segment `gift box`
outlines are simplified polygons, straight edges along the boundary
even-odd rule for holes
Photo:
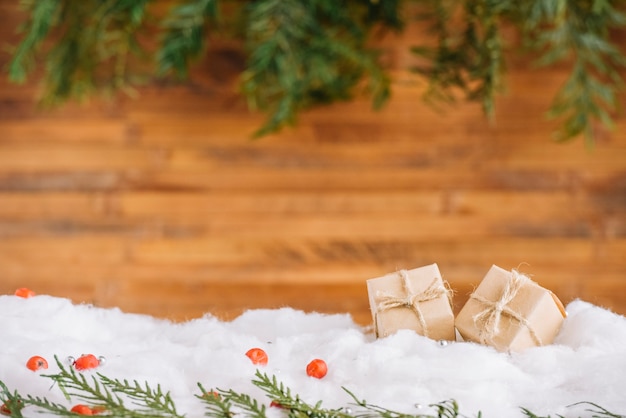
[[[552,343],[566,316],[564,307],[557,297],[550,291],[540,286],[525,275],[514,270],[508,271],[493,265],[456,317],[455,325],[462,338],[467,341],[472,341],[492,346],[501,351],[519,351],[531,347],[545,345]]]
[[[411,329],[420,334],[436,340],[455,340],[454,317],[451,305],[451,291],[443,280],[437,265],[433,264],[410,270],[402,270],[377,278],[367,280],[367,287],[374,325],[377,337],[384,337],[392,334],[401,329]]]

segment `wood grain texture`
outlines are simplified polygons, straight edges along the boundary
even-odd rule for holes
[[[367,98],[315,109],[302,113],[296,127],[255,141],[250,136],[263,122],[263,115],[250,112],[236,92],[237,74],[243,64],[236,44],[215,45],[193,71],[192,81],[181,85],[152,84],[141,89],[138,100],[122,97],[43,112],[36,109],[37,81],[19,87],[0,79],[0,293],[12,293],[16,287],[28,286],[41,293],[178,320],[211,314],[230,319],[249,308],[293,308],[332,313],[349,313],[362,325],[371,322],[364,281],[403,268],[413,268],[436,262],[456,292],[454,305],[457,312],[492,264],[523,270],[567,302],[580,297],[626,315],[626,116],[618,115],[614,131],[598,131],[598,144],[588,149],[581,140],[557,144],[550,138],[558,123],[543,116],[566,73],[558,68],[535,74],[530,63],[515,57],[506,79],[507,91],[498,98],[496,120],[489,124],[476,104],[459,104],[438,114],[421,101],[425,83],[407,71],[412,59],[407,48],[418,31],[410,27],[403,38],[380,41],[393,78],[393,99],[380,111],[373,111]],[[13,41],[18,14],[9,0],[0,0],[0,41]],[[8,53],[1,51],[0,66],[7,64]]]

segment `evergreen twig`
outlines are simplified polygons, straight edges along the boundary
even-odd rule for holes
[[[203,387],[201,383],[197,383],[201,393],[201,395],[194,395],[205,404],[206,416],[218,418],[231,418],[234,414],[232,407],[232,403],[228,398],[221,396],[217,391],[213,390],[208,391]]]
[[[168,392],[163,392],[159,384],[156,390],[151,389],[147,382],[143,384],[133,381],[111,379],[97,372],[88,379],[82,374],[67,368],[55,357],[61,372],[51,375],[41,375],[57,383],[66,396],[79,398],[88,402],[93,406],[101,406],[103,415],[127,418],[137,418],[160,417],[183,418],[176,411],[175,405]],[[360,399],[344,387],[342,388],[351,398],[356,409],[345,407],[334,409],[322,408],[322,400],[313,405],[305,402],[274,376],[270,376],[257,370],[252,383],[263,391],[268,398],[277,406],[285,409],[289,417],[297,418],[468,418],[460,412],[459,404],[454,399],[427,405],[436,412],[427,414],[408,414],[381,407]],[[205,406],[205,416],[220,418],[231,418],[237,414],[253,418],[267,418],[267,407],[246,393],[219,389],[208,391],[198,382],[201,395],[195,395]],[[4,382],[0,381],[0,401],[2,405],[2,414],[17,418],[23,418],[23,407],[32,406],[53,416],[77,416],[66,407],[43,398],[29,395],[23,396],[16,391],[11,392]],[[588,418],[626,418],[626,415],[617,414],[593,402],[583,401],[568,406],[587,405]],[[550,416],[540,416],[525,408],[520,408],[526,418],[550,418]],[[118,394],[129,398],[138,409],[126,408]],[[479,411],[475,418],[483,418]],[[553,418],[563,418],[560,414]]]
[[[251,383],[263,390],[265,393],[277,406],[288,410],[292,416],[298,416],[314,418],[346,418],[351,416],[349,411],[344,408],[334,409],[322,408],[322,401],[318,401],[315,405],[311,405],[303,401],[299,395],[292,394],[290,389],[281,382],[279,382],[275,376],[269,377],[268,375],[257,370],[256,377]]]
[[[23,398],[16,391],[11,392],[5,384],[4,382],[0,381],[0,403],[2,403],[2,413],[8,413],[11,417],[18,418],[23,418],[21,411],[24,406]]]
[[[210,25],[216,25],[219,15],[218,0],[185,0],[185,2],[174,7],[163,23],[164,33],[161,41],[161,45],[157,53],[157,74],[163,76],[172,72],[180,78],[187,78],[190,60],[198,57],[206,47],[207,32]]]
[[[507,50],[521,46],[508,42],[503,29],[515,29],[521,34],[523,47],[537,51],[540,67],[564,63],[571,69],[569,77],[555,95],[547,115],[563,121],[557,139],[564,140],[582,136],[590,143],[594,142],[596,125],[611,126],[623,92],[626,58],[623,45],[612,40],[612,31],[626,28],[626,5],[621,0],[588,0],[584,1],[538,0],[519,1],[507,0],[400,0],[339,2],[324,0],[241,0],[233,2],[244,22],[235,36],[246,44],[247,63],[240,75],[241,90],[251,109],[267,112],[267,119],[257,132],[257,137],[296,123],[298,113],[313,106],[351,99],[363,86],[377,109],[386,102],[390,94],[390,78],[370,40],[380,29],[401,31],[412,18],[430,26],[436,38],[433,45],[416,44],[411,50],[424,60],[414,69],[428,80],[428,87],[424,99],[434,105],[453,102],[460,97],[480,103],[487,118],[494,119],[496,95],[502,92]],[[142,70],[137,60],[153,54],[156,64],[153,71],[160,76],[172,74],[180,78],[188,77],[190,63],[204,52],[211,34],[221,27],[221,6],[227,0],[176,0],[171,10],[161,21],[159,44],[149,49],[139,42],[140,35],[152,31],[149,5],[156,0],[21,0],[28,17],[21,27],[21,40],[14,50],[7,69],[10,81],[23,83],[38,65],[44,67],[42,104],[56,105],[71,99],[85,98],[98,91],[111,92],[122,90],[131,94]],[[413,7],[405,6],[416,2],[419,13],[411,17]]]
[[[111,379],[99,373],[87,376],[83,373],[78,372],[71,367],[65,367],[61,361],[55,355],[55,360],[60,370],[57,374],[43,375],[55,382],[68,400],[75,398],[83,400],[92,406],[100,407],[109,414],[119,417],[139,418],[144,417],[164,417],[181,418],[182,416],[178,414],[169,392],[163,392],[159,384],[156,389],[152,389],[147,382],[142,385],[135,380],[131,383],[126,380]],[[34,405],[41,409],[58,414],[67,409],[57,404],[51,403],[44,399],[30,397],[26,400],[26,404]],[[124,397],[132,401],[136,408],[132,410],[124,404]]]

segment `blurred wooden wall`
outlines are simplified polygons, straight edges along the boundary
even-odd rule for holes
[[[381,112],[372,111],[366,99],[313,110],[302,115],[297,127],[256,141],[250,135],[261,124],[264,115],[250,113],[235,89],[243,59],[236,47],[220,46],[196,66],[192,81],[182,86],[154,84],[140,90],[139,98],[68,105],[50,113],[36,109],[37,80],[21,87],[0,79],[0,293],[11,293],[19,286],[85,303],[182,320],[210,313],[229,319],[248,308],[292,307],[309,311],[350,312],[360,324],[370,322],[365,280],[403,268],[412,268],[436,262],[456,292],[457,310],[492,264],[520,269],[557,293],[565,303],[579,297],[626,314],[626,117],[621,114],[612,133],[600,132],[595,149],[586,148],[581,140],[558,145],[550,139],[556,125],[543,117],[565,73],[558,70],[532,72],[530,63],[520,60],[509,65],[506,93],[498,99],[495,124],[488,124],[477,105],[460,104],[439,114],[421,103],[424,82],[405,71],[411,61],[409,51],[411,28],[404,37],[386,42],[386,60],[393,69],[393,98]],[[0,0],[0,33],[2,44],[15,40],[16,1]],[[8,63],[8,52],[1,50],[0,65]]]

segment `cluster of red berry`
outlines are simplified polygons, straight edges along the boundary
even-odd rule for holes
[[[69,357],[70,365],[79,371],[83,371],[95,368],[103,364],[105,358],[96,356],[92,354],[84,354],[76,359]],[[321,379],[326,376],[328,369],[326,362],[322,359],[316,358],[308,363],[305,370],[307,375],[314,378]],[[255,365],[267,365],[269,359],[267,354],[263,349],[255,347],[248,350],[245,354]],[[77,404],[71,408],[71,412],[81,415],[92,416],[106,411],[102,406],[91,407],[82,404]],[[33,371],[37,371],[48,368],[48,363],[46,359],[40,356],[32,356],[26,363],[26,367]],[[26,288],[21,288],[16,290],[15,295],[20,297],[27,298],[35,296],[35,292]],[[5,403],[0,408],[0,414],[7,415],[11,415],[11,412]],[[271,406],[279,406],[274,403]]]
[[[104,358],[99,356],[99,358],[92,354],[84,354],[76,359],[69,357],[70,365],[79,371],[83,371],[95,368],[103,364]],[[36,355],[29,358],[26,363],[26,366],[29,370],[36,371],[48,369],[48,362],[44,357]],[[96,406],[92,408],[86,405],[78,404],[71,408],[71,411],[81,415],[96,415],[105,411],[103,407]],[[0,408],[0,414],[5,415],[11,415],[11,411],[5,402]]]
[[[316,378],[320,379],[327,375],[328,368],[326,363],[324,360],[316,358],[309,362],[306,367],[306,371],[307,375]],[[245,353],[249,357],[253,364],[258,365],[266,365],[268,362],[268,356],[266,352],[260,348],[252,348]]]

